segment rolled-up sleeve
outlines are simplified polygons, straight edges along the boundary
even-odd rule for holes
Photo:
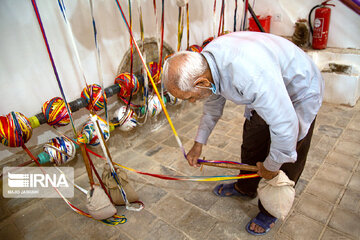
[[[200,122],[197,134],[195,141],[204,144],[206,144],[207,140],[216,124],[222,115],[223,114],[223,110],[226,100],[225,98],[220,95],[216,95],[212,94],[207,100],[204,104],[203,109],[203,114],[201,119]]]

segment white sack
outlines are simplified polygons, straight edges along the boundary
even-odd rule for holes
[[[282,220],[286,217],[290,210],[292,206],[295,196],[294,181],[290,180],[284,172],[280,170],[278,175],[272,179],[268,180],[264,179],[264,178],[260,180],[257,191],[260,200],[264,208],[273,216]]]
[[[117,211],[104,191],[100,186],[94,185],[94,189],[93,191],[89,190],[87,196],[87,203],[86,205],[88,209],[89,213],[94,219],[101,220],[109,218],[116,214]],[[91,194],[92,191],[92,196]]]

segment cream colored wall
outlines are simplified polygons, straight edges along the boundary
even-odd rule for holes
[[[0,92],[2,101],[0,105],[0,114],[5,115],[11,111],[18,111],[30,117],[40,112],[42,104],[46,101],[60,94],[33,9],[30,0],[1,0],[0,5],[0,28],[1,32],[0,45]],[[84,85],[63,20],[56,0],[37,0],[38,6],[53,55],[68,101],[78,98]],[[129,46],[129,36],[114,0],[93,0],[95,4],[95,17],[99,34],[105,87],[112,85],[119,64]],[[89,83],[99,83],[97,70],[89,4],[87,0],[64,0],[67,8],[67,15],[72,25],[81,60]],[[306,17],[307,13],[312,6],[322,1],[315,1],[263,0],[256,0],[255,11],[259,14],[281,14],[281,22],[272,22],[271,32],[280,35],[291,35],[293,31],[293,25],[298,17]],[[357,15],[337,2],[338,6],[334,9],[328,46],[360,48],[358,39],[360,35],[359,19]],[[213,0],[190,0],[190,44],[201,44],[203,40],[213,34]],[[175,0],[165,0],[165,41],[176,50],[177,38],[177,26],[178,10]],[[144,27],[146,37],[156,37],[156,27],[152,4],[152,0],[140,0],[143,9]],[[57,135],[53,129],[45,124],[33,131],[33,136],[27,145],[31,146],[42,144],[52,137]],[[226,12],[225,29],[233,30],[234,1],[227,1]],[[0,145],[0,161],[22,149],[8,148]],[[134,36],[139,39],[139,26],[136,5],[137,1],[133,1]],[[87,110],[82,110],[74,114],[76,124],[81,125],[86,119]],[[218,22],[221,1],[217,1],[217,7],[216,22]],[[127,0],[120,0],[120,1],[127,15]],[[239,0],[238,14],[241,13],[243,1]],[[161,0],[157,0],[158,14],[160,15]],[[240,15],[237,15],[237,29],[239,29]],[[63,127],[60,131],[68,131],[70,127]],[[183,48],[186,42],[186,36],[184,31]],[[116,97],[112,97],[112,101],[116,101]]]

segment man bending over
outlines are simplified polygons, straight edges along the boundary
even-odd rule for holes
[[[316,116],[322,103],[324,82],[318,69],[309,56],[288,40],[274,35],[255,32],[238,32],[219,37],[207,45],[201,53],[189,52],[179,52],[175,54],[164,63],[163,80],[166,88],[175,97],[192,102],[201,99],[206,99],[203,109],[203,115],[201,119],[194,145],[187,155],[187,160],[191,166],[199,166],[197,161],[201,154],[202,148],[222,114],[226,99],[245,107],[245,115],[246,119],[243,128],[243,142],[241,148],[241,159],[242,163],[258,166],[258,174],[265,179],[273,179],[281,168],[292,181],[297,182],[303,170],[310,145]],[[234,183],[218,185],[214,190],[215,194],[222,197],[235,196],[246,196],[255,197],[260,178],[242,179]],[[259,214],[249,222],[246,228],[249,233],[256,235],[262,235],[269,231],[277,219],[268,213],[259,201]]]

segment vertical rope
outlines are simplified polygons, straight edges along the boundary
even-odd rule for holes
[[[96,49],[95,53],[96,55],[96,60],[98,72],[101,88],[103,98],[105,99],[105,93],[102,67],[101,61],[100,46],[98,39],[99,34],[97,30],[95,21],[93,5],[93,1],[91,0],[89,0],[91,16],[92,18],[92,23],[94,36],[94,40]],[[108,112],[107,101],[104,101],[104,105],[106,120],[109,130],[109,116]]]
[[[216,38],[216,0],[214,0],[213,11],[213,37]]]
[[[235,4],[234,17],[234,21],[233,32],[237,31],[236,30],[236,19],[237,15],[236,17],[237,14],[238,2],[239,1],[235,0]]]
[[[61,93],[63,99],[65,103],[66,108],[69,114],[69,116],[73,131],[74,131],[75,136],[77,135],[76,130],[72,116],[72,113],[66,98],[57,69],[51,52],[50,48],[45,31],[41,18],[36,2],[36,0],[31,0],[33,7],[34,10],[39,24],[47,51],[52,65],[53,71],[57,81],[59,89]]]
[[[162,66],[161,68],[162,63],[163,49],[164,30],[164,0],[162,0],[162,8],[161,25],[161,38],[160,49],[158,65],[159,67],[158,66],[158,71],[157,75],[159,76],[160,79],[161,72]]]
[[[187,50],[189,47],[189,40],[190,36],[189,25],[189,3],[187,3],[186,6],[187,24]]]
[[[180,51],[181,46],[181,42],[183,33],[183,28],[182,11],[182,7],[179,7],[178,20],[178,38],[177,51]]]

